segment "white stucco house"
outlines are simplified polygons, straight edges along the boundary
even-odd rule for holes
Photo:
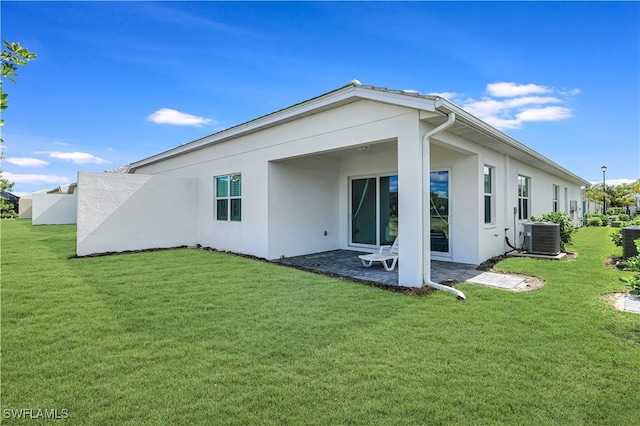
[[[398,267],[400,286],[420,287],[430,279],[430,259],[477,264],[509,250],[505,237],[520,245],[524,221],[531,217],[558,210],[571,214],[577,227],[581,217],[581,186],[588,182],[443,98],[362,85],[355,80],[342,88],[130,164],[122,173],[79,173],[77,255],[195,244],[272,259],[339,249],[373,251],[402,234]]]

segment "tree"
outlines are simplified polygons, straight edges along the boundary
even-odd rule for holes
[[[35,59],[38,56],[16,42],[11,43],[3,41],[5,47],[0,54],[0,58],[2,73],[2,78],[0,81],[0,112],[8,109],[8,102],[7,93],[4,92],[3,85],[5,79],[16,84],[14,77],[18,76],[16,72],[19,66],[25,66],[28,61]],[[9,203],[2,197],[0,197],[0,215],[3,217],[15,217],[16,213],[13,209],[13,205]],[[2,170],[0,167],[0,189],[2,193],[7,192],[13,188],[14,184],[10,182],[2,176]],[[4,120],[0,117],[0,126],[4,126]],[[4,159],[2,152],[0,150],[0,161]],[[5,142],[0,136],[0,143]]]
[[[586,187],[584,194],[587,199],[588,204],[587,207],[587,212],[590,212],[590,203],[593,202],[597,205],[598,199],[602,201],[601,192],[596,189],[598,188],[592,187],[588,187],[587,189]]]

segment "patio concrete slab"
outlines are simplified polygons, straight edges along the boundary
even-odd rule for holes
[[[467,282],[478,284],[505,289],[512,290],[516,289],[520,285],[525,282],[526,278],[524,277],[501,274],[490,272],[484,272],[467,280]]]
[[[334,250],[325,252],[293,257],[282,258],[274,261],[274,262],[322,273],[374,282],[386,285],[398,286],[398,267],[393,271],[386,271],[379,262],[368,268],[363,266],[358,257],[362,252],[351,250]],[[480,274],[475,265],[431,260],[431,277],[432,281],[445,284],[452,281],[459,282],[467,281]]]
[[[634,295],[627,293],[616,293],[609,296],[612,304],[617,310],[639,314],[640,314],[640,298],[638,295]]]

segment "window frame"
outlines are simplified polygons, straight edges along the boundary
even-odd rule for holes
[[[484,225],[490,226],[491,225],[495,225],[496,221],[495,214],[495,167],[485,164],[483,168],[483,196],[484,218]],[[487,172],[488,170],[489,182],[489,187],[487,187]],[[487,206],[489,210],[489,220],[487,220]]]
[[[517,184],[518,192],[518,220],[523,221],[528,220],[530,216],[531,204],[531,178],[522,174],[518,174],[518,186]],[[522,181],[524,181],[524,187],[525,191],[522,191],[523,188]]]
[[[214,176],[214,213],[216,221],[225,222],[242,222],[242,173],[233,173],[229,174]],[[224,187],[218,186],[221,181],[226,181]],[[239,184],[235,188],[233,184],[235,178]],[[221,189],[224,189],[223,194],[219,194]]]
[[[553,184],[552,195],[552,211],[554,212],[558,212],[560,207],[559,202],[560,190],[560,186],[558,185]]]

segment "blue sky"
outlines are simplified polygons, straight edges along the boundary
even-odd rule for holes
[[[118,167],[341,87],[355,78],[368,85],[443,95],[499,129],[589,181],[602,182],[601,165],[607,165],[607,184],[615,184],[640,178],[640,2],[253,2],[1,2],[2,39],[19,42],[39,55],[37,59],[18,71],[17,84],[4,83],[10,103],[4,114],[4,175],[16,183],[14,193],[27,193],[76,181],[76,171],[101,171]]]

